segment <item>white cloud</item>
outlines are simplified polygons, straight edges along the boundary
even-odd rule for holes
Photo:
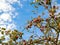
[[[0,20],[0,25],[4,24],[4,21]]]
[[[5,0],[8,2],[12,4],[18,2],[20,0]]]
[[[21,8],[22,6],[22,5],[20,1],[21,0],[0,0],[0,14],[1,12],[0,17],[0,27],[4,27],[8,29],[12,28],[10,29],[15,28],[16,28],[16,24],[14,22],[13,18],[14,18],[19,14],[16,12],[16,8],[13,7],[12,4],[17,3]],[[2,12],[4,13],[1,13]],[[11,22],[11,23],[10,24],[10,22]]]
[[[22,8],[23,5],[22,5],[20,0],[5,0],[11,4],[16,3]]]
[[[16,12],[16,8],[12,6],[12,4],[16,3],[20,6],[18,7],[22,7],[23,6],[20,1],[21,0],[0,0],[0,27],[3,27],[7,29],[5,30],[12,29],[10,30],[16,29],[17,26],[16,25],[13,19],[14,17],[15,19],[18,14],[18,12]],[[9,38],[7,37],[10,37],[5,35],[6,38],[4,39],[7,39],[3,42],[9,42],[7,41]],[[1,32],[0,34],[0,38],[2,36]]]
[[[7,31],[9,29],[16,29],[16,26],[13,22],[11,25],[10,23],[7,27]]]
[[[10,30],[16,29],[16,24],[14,22],[13,18],[17,18],[15,17],[19,14],[16,12],[16,8],[12,6],[12,4],[17,3],[21,8],[22,6],[22,5],[20,1],[21,0],[0,0],[0,27],[3,27],[7,29],[5,30],[12,29]],[[6,42],[8,40],[6,36],[6,40],[3,42]],[[1,33],[0,35],[2,36]]]
[[[14,18],[19,15],[18,14],[16,11],[15,16],[12,17]]]
[[[13,11],[16,9],[14,8],[8,3],[4,2],[0,2],[0,10],[4,12]]]
[[[0,19],[2,19],[4,21],[12,21],[12,20],[11,16],[7,13],[2,13],[4,14],[0,15]]]
[[[6,25],[0,25],[0,27],[2,27],[6,28]]]

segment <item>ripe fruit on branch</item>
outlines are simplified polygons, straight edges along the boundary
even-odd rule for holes
[[[26,29],[31,28],[32,24],[32,21],[30,22],[29,23],[26,27]]]
[[[35,22],[33,23],[37,22],[37,18],[34,18],[33,22]]]
[[[18,36],[15,36],[16,39],[18,39]]]
[[[39,15],[38,17],[33,19],[33,23],[40,23],[41,21],[41,19]]]
[[[45,0],[46,5],[50,5],[51,4],[51,0]]]

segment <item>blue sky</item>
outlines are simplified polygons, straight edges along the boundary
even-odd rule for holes
[[[42,16],[40,17],[47,18],[45,17],[49,17],[47,16],[48,14],[47,10],[46,10],[41,6],[38,11],[39,12],[38,15],[32,13],[32,10],[36,10],[32,5],[31,7],[30,2],[33,0],[0,0],[0,20],[1,24],[0,22],[0,27],[4,27],[8,29],[6,30],[10,29],[14,30],[12,29],[17,29],[19,31],[26,30],[22,32],[24,32],[24,36],[23,37],[24,39],[28,39],[31,34],[32,33],[27,32],[26,29],[24,29],[27,24],[28,19],[29,20],[32,20],[31,17],[35,18],[36,17],[39,15],[41,15],[41,12],[44,11],[45,11],[45,13],[44,17]],[[35,29],[34,28],[33,26],[32,31],[33,29],[36,31],[34,32],[40,35],[43,35],[38,28],[35,27]],[[60,1],[58,0],[57,1],[60,6]]]
[[[37,9],[33,9],[35,8],[31,5],[30,4],[31,1],[27,0],[29,1],[24,1],[22,0],[21,2],[23,5],[21,9],[17,4],[12,5],[16,8],[17,13],[18,11],[18,16],[17,17],[13,19],[17,25],[17,29],[20,31],[24,30],[23,29],[26,31],[23,31],[24,33],[24,37],[23,35],[24,40],[26,37],[28,39],[31,34],[32,33],[28,33],[26,30],[27,29],[24,29],[26,25],[27,25],[27,21],[30,20],[32,20],[31,17],[35,18],[36,17],[43,11],[41,10],[44,10],[44,8],[42,7],[40,7],[40,11],[38,10],[40,13],[37,15],[32,13],[32,10],[36,10]],[[38,32],[40,35],[40,31],[37,29],[35,29],[35,33],[36,31],[38,35]],[[20,28],[21,26],[21,30]],[[33,31],[33,28],[32,29]],[[43,9],[42,9],[42,8],[43,8]]]
[[[19,12],[19,16],[17,16],[17,18],[15,19],[15,22],[16,20],[18,21],[16,22],[18,27],[18,30],[20,30],[19,28],[20,28],[20,26],[23,27],[21,30],[22,30],[26,25],[28,20],[31,20],[31,17],[33,17],[34,18],[37,17],[38,15],[41,15],[42,12],[45,11],[45,14],[44,17],[43,16],[41,16],[42,18],[47,18],[48,17],[48,11],[44,7],[40,6],[39,10],[38,10],[38,15],[36,15],[32,13],[32,10],[36,10],[36,9],[34,9],[34,7],[30,5],[31,0],[28,0],[28,1],[21,1],[22,4],[23,4],[23,7],[16,10]],[[38,28],[34,27],[32,29],[29,30],[35,30],[35,33],[38,34],[40,36],[40,35],[43,35]],[[28,39],[31,34],[31,33],[28,33],[25,29],[24,34],[26,34],[24,35],[24,40],[26,38]],[[59,0],[56,0],[58,2],[58,5],[60,2]],[[19,26],[19,25],[21,25]],[[53,1],[54,2],[54,1]],[[16,6],[16,5],[15,5]],[[35,29],[34,28],[35,28]]]

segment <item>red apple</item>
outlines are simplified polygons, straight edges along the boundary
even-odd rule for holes
[[[18,39],[18,36],[14,37],[17,39]]]
[[[32,21],[35,23],[42,21],[41,20],[40,16],[39,16]]]
[[[37,22],[37,18],[36,17],[33,21],[33,23],[36,23]]]

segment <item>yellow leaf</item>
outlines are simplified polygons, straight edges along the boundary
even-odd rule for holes
[[[60,23],[58,23],[58,27],[60,30]]]
[[[36,0],[34,1],[39,2],[41,0]]]
[[[37,27],[40,28],[41,27],[40,23],[37,23]]]
[[[59,22],[59,26],[60,28],[60,24]]]
[[[3,36],[0,38],[3,40],[6,38]]]

